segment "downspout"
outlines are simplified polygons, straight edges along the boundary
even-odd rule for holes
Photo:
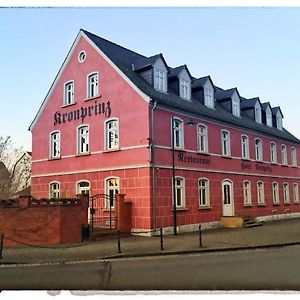
[[[152,197],[153,213],[152,211],[153,217],[153,230],[156,232],[156,185],[156,179],[155,164],[155,160],[154,141],[155,132],[154,129],[154,110],[156,109],[157,105],[157,101],[153,101],[153,106],[151,110],[151,127],[150,152],[151,150],[150,156],[150,160],[152,168]]]

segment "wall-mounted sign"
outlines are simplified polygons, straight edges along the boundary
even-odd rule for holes
[[[210,158],[204,157],[206,158],[190,155],[186,155],[185,153],[179,152],[178,155],[178,161],[186,163],[199,164],[205,164],[209,165],[211,162],[210,163]]]
[[[98,116],[104,115],[106,118],[110,117],[111,113],[110,101],[99,103],[95,100],[94,104],[86,107],[81,107],[79,108],[65,113],[57,111],[54,115],[54,126],[58,124],[69,122],[76,120],[81,120],[82,124],[87,117]]]
[[[272,168],[271,167],[256,163],[255,166],[255,170],[257,170],[267,172],[272,172]],[[241,169],[244,170],[251,170],[252,168],[252,163],[250,162],[242,162],[241,165]]]

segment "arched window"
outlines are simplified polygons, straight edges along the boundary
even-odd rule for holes
[[[282,144],[281,149],[281,153],[282,165],[286,165],[288,164],[287,157],[287,150],[286,145]]]
[[[241,138],[241,148],[242,158],[245,159],[249,159],[249,140],[248,136],[244,135],[242,135]]]
[[[55,131],[50,133],[50,158],[60,158],[60,133],[59,131]]]
[[[285,204],[289,204],[290,203],[289,188],[289,184],[287,183],[283,183],[283,201]]]
[[[76,188],[77,194],[84,194],[89,195],[90,193],[90,182],[86,181],[79,181],[77,184]]]
[[[273,182],[272,184],[272,188],[273,202],[275,204],[279,204],[279,187],[277,182]]]
[[[114,150],[119,149],[119,123],[118,119],[110,119],[112,120],[107,120],[105,123],[105,140],[106,150]]]
[[[53,182],[49,183],[49,198],[52,199],[56,199],[60,198],[60,183],[58,182]]]
[[[208,139],[207,130],[207,126],[206,126],[202,124],[198,124],[197,129],[197,133],[198,147],[198,151],[203,153],[207,153],[208,151]]]
[[[255,150],[256,160],[258,161],[262,161],[263,157],[262,150],[262,143],[261,139],[257,138],[255,140]]]
[[[99,95],[98,86],[98,74],[96,71],[95,73],[91,73],[87,78],[87,98],[91,98],[96,97]]]
[[[202,207],[206,207],[210,206],[210,201],[209,184],[209,180],[206,178],[200,178],[198,183],[199,185],[199,206]]]
[[[264,183],[260,181],[258,182],[257,183],[257,201],[259,205],[264,205],[265,203],[264,187]]]
[[[243,184],[243,193],[244,205],[250,205],[252,204],[251,195],[251,185],[250,181],[244,181]]]
[[[271,163],[272,163],[276,164],[277,162],[277,155],[276,144],[273,142],[271,142],[270,145],[270,157]]]
[[[221,133],[221,137],[222,151],[222,155],[225,156],[229,156],[231,155],[230,144],[230,133],[226,130],[222,130]]]
[[[114,199],[115,195],[119,193],[120,186],[119,185],[119,178],[117,177],[110,177],[105,180],[105,194],[108,195],[108,199],[106,200],[105,207],[108,208],[111,206],[113,209],[114,207]]]
[[[172,117],[171,128],[172,126],[171,130],[173,130],[173,145],[175,149],[183,149],[184,147],[184,124],[182,120],[181,119]]]
[[[77,128],[77,154],[85,154],[89,153],[89,127],[88,125],[84,125]]]

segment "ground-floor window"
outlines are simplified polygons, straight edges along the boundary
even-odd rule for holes
[[[295,183],[293,185],[293,193],[294,203],[299,203],[299,190],[298,185],[299,184]]]
[[[279,187],[277,182],[273,182],[272,184],[272,188],[273,202],[275,204],[279,204]]]
[[[176,206],[177,208],[181,208],[185,207],[185,185],[184,178],[180,177],[175,177],[175,196]]]
[[[114,199],[115,195],[119,193],[119,178],[115,177],[111,178],[107,178],[105,181],[105,192],[108,197],[107,198],[105,203],[105,207],[108,208],[114,208]]]
[[[87,181],[81,181],[77,183],[77,194],[81,194],[80,195],[84,194],[89,195],[90,193],[90,183]]]
[[[257,183],[257,201],[259,205],[261,205],[265,204],[264,186],[264,183],[260,181],[258,182]]]
[[[60,196],[60,186],[59,182],[51,182],[49,185],[49,198],[52,199],[58,199]]]
[[[251,205],[252,202],[251,197],[251,185],[250,181],[244,181],[243,184],[243,193],[244,205]]]
[[[209,186],[209,180],[205,178],[201,178],[200,180],[199,178],[199,206],[201,207],[205,207],[210,206]]]
[[[287,183],[283,183],[283,202],[286,204],[290,203],[289,192],[289,184]]]

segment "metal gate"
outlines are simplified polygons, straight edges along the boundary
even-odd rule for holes
[[[93,230],[98,228],[115,229],[117,228],[116,202],[115,195],[100,194],[89,197],[89,210],[88,215],[90,227]]]

